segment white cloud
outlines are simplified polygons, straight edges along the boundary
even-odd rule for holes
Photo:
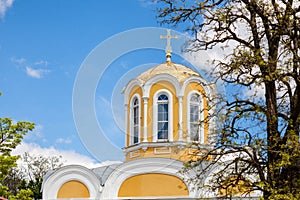
[[[153,6],[157,4],[157,1],[155,0],[139,0],[140,5],[143,7],[148,7]]]
[[[13,57],[12,56],[11,61],[18,64],[22,64],[26,62],[26,59],[24,58],[17,58]],[[0,0],[0,1],[1,1],[2,0]]]
[[[0,0],[0,17],[2,18],[4,17],[7,10],[7,9],[11,7],[14,1],[15,0]]]
[[[41,141],[46,142],[46,140],[42,132],[43,130],[43,126],[39,124],[36,124],[34,130],[27,134],[26,135],[24,139],[26,141],[34,142],[35,141]]]
[[[89,157],[78,153],[73,150],[64,150],[56,149],[52,146],[50,147],[44,148],[39,145],[35,143],[27,143],[23,142],[21,145],[17,146],[17,148],[11,153],[14,155],[23,155],[27,151],[30,155],[35,156],[41,155],[46,157],[55,156],[62,156],[63,164],[64,166],[67,165],[75,164],[84,166],[89,168],[93,168],[111,164],[116,163],[121,163],[117,161],[105,161],[101,163],[97,163],[96,160],[93,159]]]
[[[34,69],[30,67],[27,66],[26,69],[26,74],[31,77],[39,79],[43,77],[44,75],[50,72],[50,70],[44,69]]]
[[[255,98],[254,99],[261,97],[263,97],[265,94],[265,89],[264,85],[259,85],[261,86],[255,85],[254,86],[254,87],[249,88],[251,89],[246,89],[244,90],[244,94],[245,96],[250,98],[251,99]]]
[[[56,143],[61,144],[71,144],[72,143],[72,139],[69,137],[65,138],[58,138],[56,139]]]
[[[10,59],[12,62],[17,64],[21,66],[23,70],[23,67],[27,75],[33,78],[35,78],[39,79],[43,77],[45,75],[51,71],[47,69],[44,69],[42,68],[48,66],[49,62],[45,60],[40,60],[33,62],[27,62],[27,60],[25,58],[21,57],[22,58],[11,57],[11,59]]]
[[[42,60],[35,62],[34,65],[38,65],[47,66],[49,64],[48,61]]]

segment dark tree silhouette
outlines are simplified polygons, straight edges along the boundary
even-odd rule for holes
[[[230,95],[216,97],[222,111],[216,113],[212,118],[218,119],[216,128],[217,144],[196,161],[189,161],[185,170],[197,169],[200,178],[193,180],[197,182],[200,187],[207,187],[201,183],[201,174],[212,169],[218,169],[218,165],[222,164],[209,185],[212,190],[218,190],[218,196],[225,198],[230,197],[237,193],[244,195],[260,190],[264,199],[300,199],[300,151],[299,138],[300,116],[300,16],[300,2],[295,0],[208,0],[196,1],[174,0],[157,0],[159,22],[182,27],[191,33],[194,37],[189,43],[187,51],[194,52],[211,49],[220,48],[228,55],[223,60],[214,60],[212,74],[215,78],[223,80],[227,89],[231,90]]]

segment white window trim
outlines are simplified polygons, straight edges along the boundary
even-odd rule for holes
[[[168,141],[173,141],[173,96],[171,92],[165,89],[161,89],[156,92],[153,97],[153,125],[152,140],[153,142]],[[162,94],[163,94],[167,95],[168,99],[168,139],[166,140],[158,140],[157,136],[157,125],[158,121],[157,117],[158,113],[158,105],[157,101],[158,97]]]
[[[200,120],[202,121],[204,120],[203,103],[203,97],[200,92],[194,91],[192,91],[188,93],[187,100],[187,126],[188,132],[187,141],[190,142],[195,142],[197,141],[192,141],[190,135],[191,130],[190,123],[190,100],[192,95],[194,94],[199,95],[200,99],[201,98],[200,110],[199,117],[200,115]],[[199,142],[200,144],[204,144],[204,125],[200,126],[199,135]]]
[[[134,99],[137,98],[138,100],[139,107],[138,112],[139,116],[137,117],[139,118],[138,123],[138,142],[136,144],[141,142],[141,98],[139,94],[134,94],[131,99],[130,104],[130,126],[129,141],[129,145],[134,145],[134,124],[133,116],[134,112],[133,111],[134,103]]]

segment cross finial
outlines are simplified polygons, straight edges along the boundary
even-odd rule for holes
[[[162,39],[166,39],[167,41],[166,49],[165,49],[167,61],[170,62],[171,60],[171,55],[172,51],[171,44],[171,39],[176,39],[179,37],[176,35],[171,35],[171,30],[169,29],[167,29],[167,35],[161,35],[160,38]]]

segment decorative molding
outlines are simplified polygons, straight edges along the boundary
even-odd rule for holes
[[[171,147],[155,147],[154,150],[154,154],[158,155],[161,154],[170,154],[171,152]]]
[[[123,152],[126,153],[140,149],[144,149],[142,150],[152,147],[171,147],[178,146],[178,148],[186,147],[188,143],[183,141],[176,141],[174,142],[154,142],[140,143],[133,146],[128,147],[124,148],[123,147]]]
[[[133,151],[129,153],[130,157],[131,158],[135,158],[140,156],[140,150],[135,150],[137,151]]]

